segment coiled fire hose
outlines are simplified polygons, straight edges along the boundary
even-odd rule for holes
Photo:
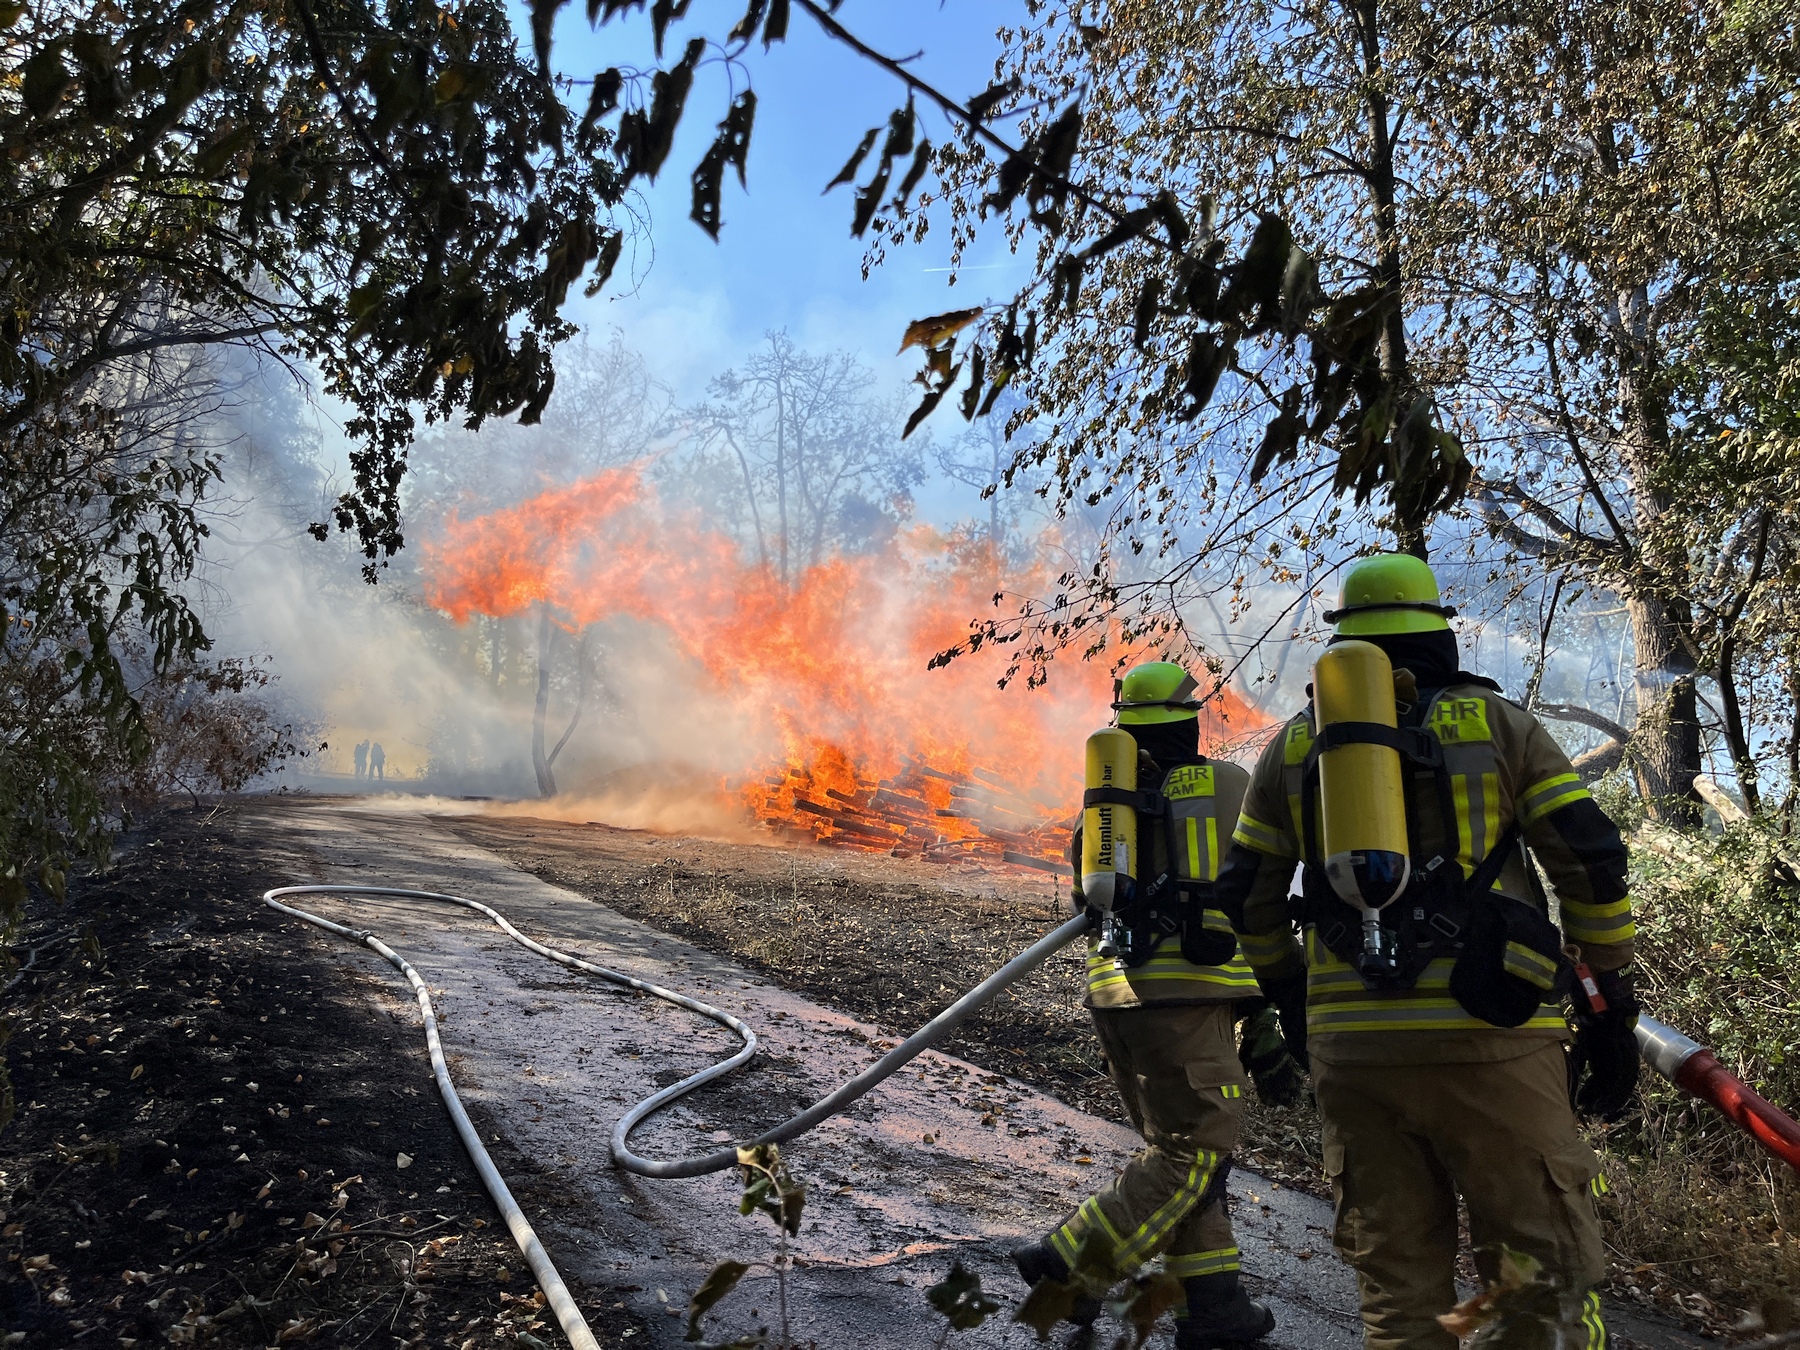
[[[412,966],[371,931],[350,927],[281,902],[283,898],[310,895],[438,901],[483,913],[515,941],[550,960],[632,990],[669,1001],[729,1028],[742,1040],[738,1052],[652,1095],[629,1110],[614,1127],[609,1148],[616,1166],[641,1176],[686,1179],[737,1165],[737,1146],[699,1157],[662,1161],[641,1158],[628,1148],[628,1136],[642,1120],[696,1088],[743,1065],[755,1054],[756,1036],[745,1022],[707,1003],[541,944],[519,932],[501,913],[483,903],[458,896],[410,889],[351,885],[300,885],[272,889],[262,896],[268,907],[370,948],[401,972],[416,994],[422,1016],[432,1070],[446,1108],[478,1172],[574,1350],[600,1349],[561,1277],[479,1138],[449,1075],[428,987]],[[1089,919],[1079,915],[1058,926],[963,995],[867,1069],[803,1111],[747,1143],[752,1145],[790,1141],[847,1107],[926,1049],[943,1041],[969,1015],[1088,930]]]
[[[1641,1056],[1656,1072],[1682,1090],[1717,1109],[1769,1153],[1800,1172],[1800,1124],[1725,1069],[1711,1051],[1671,1027],[1640,1013],[1635,1031]]]

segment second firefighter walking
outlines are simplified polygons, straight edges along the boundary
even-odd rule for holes
[[[1085,820],[1071,850],[1078,878],[1127,877],[1130,893],[1103,897],[1107,925],[1089,940],[1086,998],[1111,1078],[1144,1145],[1107,1189],[1087,1199],[1053,1232],[1013,1253],[1022,1278],[1088,1287],[1081,1274],[1124,1275],[1157,1256],[1185,1288],[1186,1304],[1177,1308],[1177,1350],[1251,1343],[1273,1331],[1274,1316],[1244,1292],[1225,1192],[1249,1079],[1278,1099],[1293,1100],[1303,1089],[1300,1070],[1288,1056],[1229,922],[1210,897],[1250,777],[1241,767],[1200,754],[1196,682],[1180,665],[1154,661],[1127,672],[1115,700],[1118,728],[1090,739]],[[1101,1308],[1092,1294],[1078,1294],[1068,1316],[1080,1325],[1093,1322]],[[1235,1028],[1245,1021],[1242,1052]],[[1090,903],[1078,887],[1076,905]]]

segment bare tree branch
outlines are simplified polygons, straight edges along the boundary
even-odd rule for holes
[[[1558,565],[1566,561],[1573,550],[1566,542],[1534,534],[1522,528],[1499,504],[1497,495],[1480,486],[1472,495],[1473,500],[1490,530],[1505,543],[1532,558]]]
[[[1575,705],[1548,703],[1539,703],[1533,711],[1552,719],[1582,725],[1598,731],[1623,745],[1630,742],[1631,732],[1612,719],[1590,709]]]
[[[1572,524],[1553,508],[1521,487],[1516,480],[1485,478],[1481,479],[1484,490],[1509,501],[1552,531],[1560,542],[1571,547],[1578,545],[1603,553],[1615,551],[1610,541],[1591,535]]]

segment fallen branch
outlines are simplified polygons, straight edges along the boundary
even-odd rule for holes
[[[1694,790],[1704,803],[1714,809],[1726,824],[1742,823],[1749,819],[1747,811],[1714,780],[1705,775],[1697,775],[1693,781]]]
[[[1695,867],[1706,866],[1705,860],[1682,845],[1683,836],[1670,828],[1651,822],[1646,822],[1633,833],[1632,844],[1671,860]]]
[[[1751,815],[1717,781],[1705,775],[1697,775],[1693,781],[1694,790],[1704,803],[1716,811],[1727,826],[1748,822]],[[1786,849],[1776,846],[1773,851],[1784,875],[1780,878],[1789,885],[1800,879],[1800,862]]]
[[[0,990],[0,996],[7,994],[23,980],[35,966],[38,954],[74,932],[73,927],[50,935],[31,947],[25,960],[14,975]]]

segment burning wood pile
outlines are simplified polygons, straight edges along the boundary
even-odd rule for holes
[[[754,815],[782,840],[809,840],[829,846],[939,863],[970,861],[1008,863],[1066,875],[1072,813],[1032,796],[1020,795],[999,774],[978,768],[953,773],[904,755],[896,773],[879,779],[865,778],[836,756],[807,766],[793,766],[742,786],[742,796]]]

